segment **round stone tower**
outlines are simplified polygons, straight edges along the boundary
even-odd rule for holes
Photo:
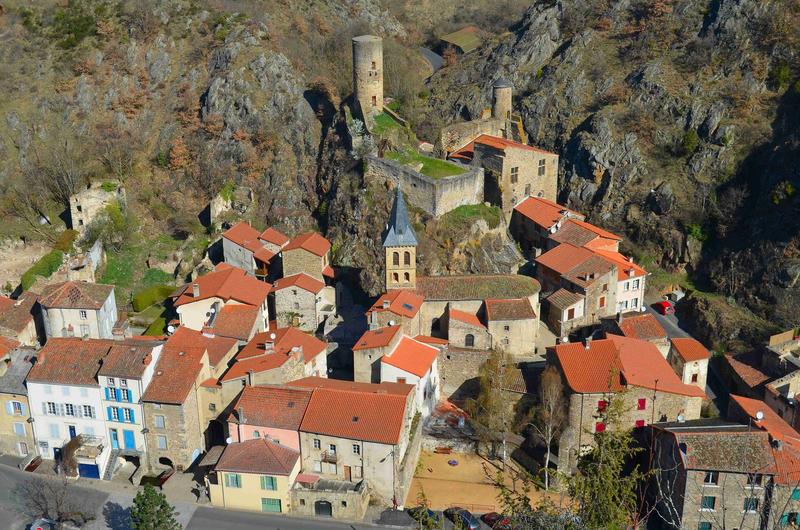
[[[364,118],[375,113],[383,112],[383,68],[382,39],[376,36],[368,35],[363,35],[352,38],[353,64],[353,75],[354,97]]]
[[[512,109],[512,97],[513,87],[511,83],[504,78],[499,78],[493,86],[492,116],[493,118],[506,120],[510,118]]]

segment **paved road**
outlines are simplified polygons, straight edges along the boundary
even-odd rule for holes
[[[384,529],[388,527],[362,523],[355,524],[325,519],[309,519],[296,517],[234,511],[212,508],[198,507],[187,528],[189,530],[249,530],[256,528],[263,530],[354,530]]]
[[[670,338],[690,337],[690,335],[679,326],[679,321],[675,315],[662,315],[654,310],[649,302],[646,309],[650,314],[654,315],[665,330]]]

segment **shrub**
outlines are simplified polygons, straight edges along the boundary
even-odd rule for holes
[[[698,241],[703,242],[708,239],[708,235],[703,229],[701,225],[696,223],[693,223],[686,226],[687,235],[692,238]]]
[[[231,201],[236,187],[236,183],[232,181],[227,181],[222,187],[219,192],[219,196],[226,201]]]
[[[112,181],[104,181],[101,185],[101,189],[107,192],[112,193],[110,192],[115,192],[117,188],[117,183]]]
[[[64,256],[63,252],[59,250],[53,250],[41,258],[21,276],[21,286],[23,290],[27,290],[35,283],[37,275],[45,278],[50,277],[53,273],[57,271],[63,262]]]
[[[688,129],[684,135],[681,142],[681,154],[685,156],[693,154],[698,148],[700,143],[700,139],[698,133],[693,129]]]
[[[132,303],[134,311],[139,312],[155,304],[163,302],[175,289],[175,287],[170,285],[153,285],[134,294],[132,298]]]
[[[73,245],[79,234],[77,231],[68,229],[60,234],[58,238],[54,244],[54,249],[67,253],[73,249]]]
[[[58,46],[63,49],[68,49],[73,48],[82,42],[84,38],[95,35],[96,31],[96,22],[93,16],[74,4],[70,4],[68,8],[57,10],[53,20],[53,26],[54,36],[59,39]]]
[[[789,84],[791,76],[791,70],[787,62],[781,62],[774,66],[769,75],[770,83],[776,91],[781,91]]]

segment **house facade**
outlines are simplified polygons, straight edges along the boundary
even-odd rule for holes
[[[223,254],[225,263],[241,269],[251,275],[263,280],[277,277],[280,273],[280,250],[288,243],[289,238],[274,228],[269,228],[263,232],[259,232],[244,221],[240,221],[224,232],[222,236]]]
[[[313,332],[324,322],[326,318],[335,314],[335,291],[333,287],[326,287],[324,283],[304,273],[300,273],[276,280],[272,288],[275,304],[275,319],[279,327],[296,327],[304,331]]]
[[[401,339],[403,334],[399,325],[366,331],[353,347],[354,381],[365,383],[379,383],[381,379],[381,358],[395,347]]]
[[[334,279],[334,272],[331,265],[330,251],[331,243],[316,231],[299,235],[292,239],[284,246],[281,254],[282,258],[283,276],[285,277],[303,273],[322,282]]]
[[[45,287],[39,300],[46,337],[82,337],[96,339],[113,339],[112,331],[118,318],[117,308],[114,293],[114,286],[75,281],[67,281]]]
[[[381,358],[381,372],[380,381],[384,382],[404,384],[411,384],[415,386],[414,397],[414,410],[421,413],[423,417],[429,416],[435,408],[440,396],[440,386],[437,357],[439,353],[439,349],[404,335],[394,348]]]
[[[705,390],[706,385],[709,361],[711,356],[709,351],[697,340],[689,337],[686,338],[676,338],[670,339],[671,346],[668,356],[668,360],[677,374],[685,384],[691,384]]]
[[[0,453],[12,454],[24,457],[37,451],[35,444],[33,427],[30,421],[31,415],[25,380],[32,367],[35,356],[34,350],[25,347],[11,349],[0,355],[0,412]]]
[[[400,325],[404,333],[411,336],[420,335],[420,310],[424,299],[413,291],[405,290],[395,290],[386,293],[379,297],[367,313],[367,318],[370,329]]]
[[[235,442],[260,439],[273,441],[300,452],[300,440],[299,429],[312,393],[312,389],[302,388],[294,388],[282,385],[263,385],[259,386],[248,386],[242,389],[241,393],[234,402],[228,417],[228,430],[230,438]]]

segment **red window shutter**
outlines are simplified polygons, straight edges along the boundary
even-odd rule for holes
[[[602,422],[597,422],[595,426],[595,432],[599,433],[604,432],[606,427],[604,423]]]
[[[641,428],[645,426],[645,420],[636,420],[635,425],[636,428]]]
[[[638,400],[638,410],[645,410],[646,408],[646,400],[645,398],[641,398],[639,399]]]
[[[599,400],[598,403],[597,407],[598,411],[603,411],[606,409],[607,403],[605,400]]]

